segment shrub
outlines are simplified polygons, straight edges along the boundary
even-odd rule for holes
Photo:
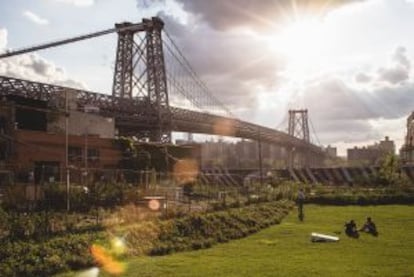
[[[258,231],[273,224],[278,224],[292,207],[292,202],[288,201],[274,202],[249,206],[205,214],[193,214],[189,216],[165,222],[161,225],[160,232],[158,236],[158,240],[154,243],[154,247],[150,251],[150,255],[163,255],[178,251],[187,250],[195,250],[210,247],[214,244],[220,242],[226,242],[233,239],[241,238]]]
[[[30,242],[20,241],[16,242],[4,242],[0,250],[0,259],[2,262],[0,265],[0,276],[49,276],[62,271],[70,269],[74,270],[94,265],[94,263],[89,251],[89,248],[95,239],[103,238],[103,233],[96,233],[94,234],[70,235],[60,238],[56,238],[37,244]]]

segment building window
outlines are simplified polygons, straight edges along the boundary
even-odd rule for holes
[[[88,150],[88,161],[98,161],[99,159],[99,150],[97,149],[91,148],[89,149]]]
[[[82,159],[82,149],[80,147],[76,147],[70,146],[68,150],[68,157],[69,161],[73,162],[76,161],[81,161]]]
[[[51,183],[58,182],[60,179],[60,163],[58,162],[46,161],[37,161],[33,164],[35,165],[34,170],[34,179],[35,183],[42,183],[40,184],[47,183]]]

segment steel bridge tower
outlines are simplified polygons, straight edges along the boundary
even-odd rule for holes
[[[288,133],[289,135],[305,141],[305,142],[310,143],[310,138],[308,120],[308,109],[303,109],[301,110],[289,110],[289,114]],[[288,156],[287,165],[289,168],[293,168],[296,162],[301,166],[308,166],[310,162],[308,153],[301,152],[300,154],[297,150],[291,147],[288,151]]]
[[[308,113],[307,109],[303,109],[305,110],[289,110],[289,114],[288,133],[290,135],[303,140],[306,142],[310,143],[309,127],[308,122]]]
[[[163,21],[156,16],[151,19],[144,19],[141,24],[133,24],[128,22],[115,24],[118,36],[115,67],[112,92],[113,96],[129,101],[138,101],[140,109],[137,113],[144,114],[147,119],[146,126],[147,130],[141,130],[136,136],[140,139],[145,139],[150,141],[167,143],[171,141],[171,120],[168,96],[166,70],[164,58],[162,37]]]

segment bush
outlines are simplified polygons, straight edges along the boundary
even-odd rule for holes
[[[49,276],[68,269],[74,270],[94,265],[94,263],[89,251],[92,242],[99,238],[103,238],[103,233],[96,233],[94,234],[71,235],[60,238],[57,238],[37,244],[30,242],[18,241],[20,242],[4,242],[0,250],[0,260],[2,261],[0,265],[0,276]]]
[[[185,217],[161,221],[157,220],[145,222],[121,228],[128,250],[127,255],[140,255],[144,254],[163,255],[186,250],[196,250],[210,247],[214,244],[244,237],[270,225],[279,223],[292,207],[293,203],[289,201],[278,201],[253,205],[222,211],[203,214],[193,214]],[[47,240],[43,237],[42,242],[37,242],[31,239],[41,236],[50,231],[50,224],[52,220],[46,212],[35,215],[12,215],[13,223],[10,227],[10,231],[15,239],[8,241],[3,240],[0,250],[0,276],[49,276],[65,270],[75,270],[93,266],[94,262],[89,250],[93,242],[97,240],[103,240],[105,236],[104,232],[99,232],[76,234],[67,234],[63,237],[55,237]]]
[[[206,214],[195,214],[178,219],[165,222],[161,225],[160,231],[158,238],[150,252],[151,255],[163,255],[178,251],[189,250],[196,250],[209,247],[219,242],[226,242],[233,239],[241,238],[256,232],[273,224],[278,224],[292,207],[292,202],[288,201],[281,201],[277,202],[246,206],[243,208],[238,208]]]
[[[414,204],[414,193],[410,193],[401,191],[396,193],[389,194],[383,193],[368,193],[346,194],[335,193],[322,195],[317,195],[309,197],[305,201],[306,203],[310,203],[326,205],[375,205],[398,204]]]

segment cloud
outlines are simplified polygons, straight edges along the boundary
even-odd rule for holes
[[[410,69],[411,65],[411,63],[407,57],[406,54],[407,51],[405,47],[399,46],[395,51],[392,57],[392,60],[395,62],[408,69]]]
[[[395,85],[407,80],[409,77],[409,73],[406,68],[399,66],[395,66],[397,67],[389,68],[383,68],[379,69],[378,73],[379,75],[379,80],[384,81]]]
[[[391,56],[392,64],[388,67],[383,67],[377,72],[378,76],[374,78],[368,73],[360,72],[355,75],[356,87],[342,77],[338,77],[332,73],[307,82],[303,94],[304,101],[309,111],[309,115],[316,124],[317,133],[322,140],[327,143],[332,143],[343,141],[350,143],[381,139],[386,131],[383,125],[390,121],[395,126],[401,125],[400,134],[393,129],[391,135],[400,136],[393,139],[402,139],[404,131],[402,121],[413,111],[414,95],[414,80],[410,79],[410,70],[411,64],[404,47],[398,47]],[[358,87],[362,83],[369,86]]]
[[[58,67],[53,63],[36,54],[25,54],[9,58],[4,58],[0,60],[0,75],[18,78],[26,79],[28,80],[42,82],[82,89],[86,89],[86,86],[82,83],[69,77],[62,68]],[[0,28],[0,49],[7,49],[7,30]]]
[[[410,70],[411,68],[411,64],[409,60],[406,55],[406,48],[402,47],[398,47],[394,52],[391,59],[392,63],[391,67],[385,68],[381,68],[378,70],[379,80],[382,81],[387,82],[394,85],[399,84],[409,79]]]
[[[333,120],[353,120],[374,118],[378,116],[377,111],[373,108],[371,108],[366,98],[370,97],[366,92],[355,90],[350,87],[342,80],[334,76],[325,76],[317,80],[313,80],[313,84],[307,86],[304,92],[304,101],[310,112],[312,117],[319,121],[328,119]]]
[[[266,0],[262,1],[240,0],[227,0],[225,1],[219,0],[199,1],[189,0],[175,0],[182,4],[184,10],[210,25],[215,29],[224,30],[236,27],[245,26],[255,28],[273,28],[277,21],[290,18],[304,14],[315,15],[322,15],[329,11],[342,5],[354,2],[359,2],[362,0],[298,0],[294,1],[290,0]]]
[[[140,8],[149,8],[154,5],[165,4],[165,0],[137,0],[137,7]]]
[[[267,49],[260,40],[253,39],[248,35],[241,33],[224,32],[212,29],[208,25],[204,24],[192,25],[191,23],[187,25],[183,25],[174,17],[161,12],[158,15],[164,20],[167,31],[191,65],[210,90],[223,104],[231,109],[242,106],[246,108],[255,108],[257,94],[261,91],[275,91],[279,83],[279,73],[285,68],[284,60],[273,53],[271,48]]]
[[[43,18],[36,14],[28,10],[27,10],[23,12],[23,16],[31,21],[36,24],[41,25],[45,25],[49,24],[49,21],[47,19]]]
[[[68,77],[64,70],[53,63],[35,54],[26,54],[10,58],[0,60],[0,75],[8,76],[12,77],[25,79],[33,81],[48,83],[59,85],[68,86],[81,89],[86,89],[85,85]]]
[[[355,81],[358,83],[369,83],[372,79],[372,77],[365,73],[359,72],[355,77]]]
[[[95,0],[55,0],[53,1],[59,2],[76,6],[80,7],[84,7],[91,6],[95,4]]]
[[[317,118],[317,120],[376,120],[381,118],[390,119],[398,118],[407,115],[413,108],[412,103],[414,103],[414,81],[408,82],[402,86],[385,86],[367,91],[354,88],[348,85],[340,79],[330,78],[332,79],[320,79],[317,84],[308,87],[304,93],[304,101],[309,108],[312,114],[312,118]]]
[[[285,14],[280,11],[285,9],[289,14],[292,10],[288,9],[293,1],[249,1],[245,0],[237,1],[233,0],[227,1],[196,1],[176,0],[188,14],[185,22],[168,12],[168,1],[137,0],[138,7],[145,8],[152,8],[157,5],[162,11],[157,14],[165,21],[165,28],[182,51],[189,62],[214,95],[222,101],[224,105],[232,109],[244,110],[253,109],[257,110],[259,101],[258,96],[264,92],[276,92],[284,80],[282,77],[287,65],[287,59],[276,52],[269,43],[265,41],[258,35],[256,28],[254,33],[245,31],[229,30],[233,27],[244,26],[259,27],[267,22],[251,14],[260,14],[270,22],[279,21]],[[314,10],[319,9],[326,11],[343,4],[357,1],[296,1],[301,8]],[[247,113],[237,115],[243,119]],[[247,10],[252,13],[246,15]]]

